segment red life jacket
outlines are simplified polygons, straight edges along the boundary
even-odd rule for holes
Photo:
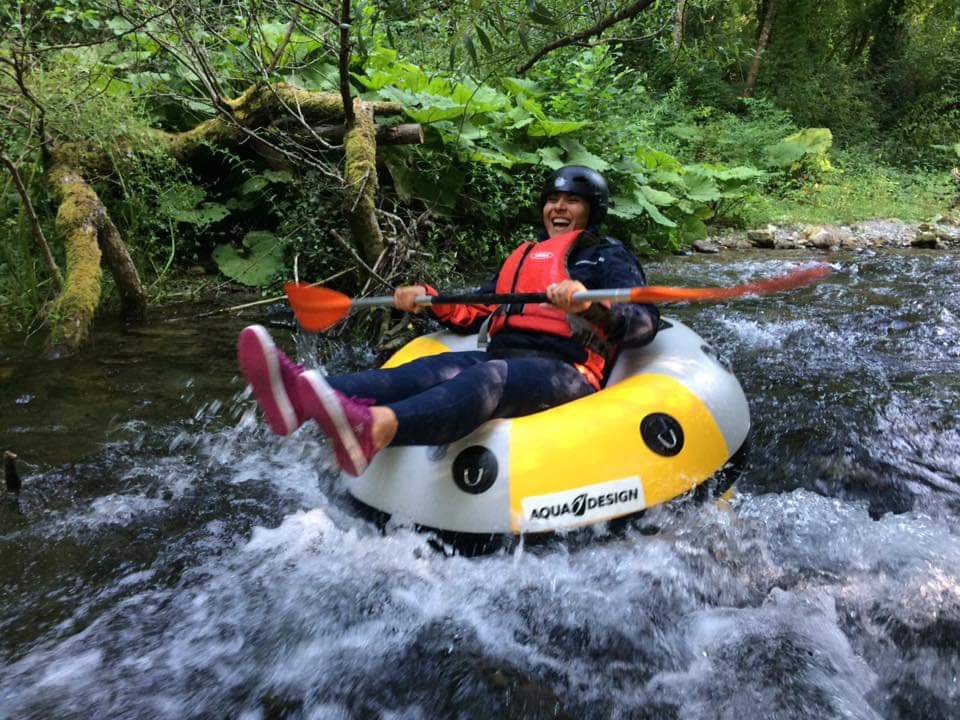
[[[491,337],[506,329],[549,334],[574,339],[582,343],[587,356],[584,364],[576,364],[577,368],[594,387],[599,390],[606,366],[612,354],[610,342],[598,326],[577,315],[571,315],[552,305],[531,303],[522,305],[501,306],[492,318],[488,332]],[[544,292],[549,284],[571,279],[567,267],[568,257],[583,230],[575,230],[537,243],[527,242],[515,249],[502,266],[497,279],[496,293],[517,293]]]

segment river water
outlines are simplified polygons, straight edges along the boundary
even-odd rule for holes
[[[750,461],[731,510],[680,503],[653,510],[618,534],[602,532],[482,557],[446,556],[408,526],[379,529],[355,510],[331,470],[329,451],[307,427],[288,439],[271,436],[258,420],[235,367],[233,344],[244,323],[283,318],[279,309],[125,329],[100,323],[93,348],[73,360],[52,361],[6,337],[0,347],[0,448],[18,452],[25,489],[0,510],[0,718],[721,718],[960,718],[960,428],[960,264],[955,254],[904,252],[829,255],[837,273],[820,285],[788,295],[672,310],[731,359],[751,403],[755,431]],[[652,283],[686,285],[727,285],[781,273],[815,257],[786,252],[672,258],[647,265]],[[374,361],[370,353],[349,353],[326,341],[323,354],[333,369]],[[306,360],[311,343],[279,328],[280,343]]]

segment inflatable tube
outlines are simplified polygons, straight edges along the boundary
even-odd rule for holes
[[[674,319],[664,320],[654,341],[644,347],[621,352],[604,389],[587,397],[525,417],[489,421],[461,440],[442,446],[390,447],[379,453],[361,477],[344,476],[350,494],[363,504],[401,520],[441,531],[485,535],[535,533],[569,529],[631,515],[690,492],[719,472],[744,445],[750,430],[749,408],[741,386],[719,354],[689,328]],[[440,352],[476,350],[478,337],[441,332],[417,338],[398,351],[383,367],[390,367]]]

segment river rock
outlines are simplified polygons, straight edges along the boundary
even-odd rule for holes
[[[844,228],[835,228],[821,227],[817,225],[813,225],[804,230],[803,234],[810,246],[822,250],[834,250],[845,245],[849,245],[853,239],[853,234],[848,230]]]
[[[692,247],[695,252],[706,254],[717,254],[720,252],[720,248],[716,245],[706,240],[698,240],[693,242]]]
[[[776,239],[774,226],[768,226],[765,228],[748,230],[747,235],[748,239],[754,247],[767,249],[771,249],[775,248]]]
[[[733,232],[724,236],[715,238],[713,240],[720,244],[723,248],[736,250],[741,249],[748,249],[753,247],[752,243],[742,232]]]
[[[937,235],[927,224],[922,223],[918,228],[915,238],[910,243],[911,246],[917,248],[934,249],[938,248],[941,244]],[[926,228],[922,226],[927,225]]]
[[[936,231],[937,238],[942,242],[946,244],[955,244],[960,242],[960,229],[953,227],[949,227],[939,226]]]

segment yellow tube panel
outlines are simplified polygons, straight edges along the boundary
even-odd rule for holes
[[[524,498],[577,489],[592,484],[639,476],[644,492],[645,506],[650,507],[683,494],[714,474],[728,459],[730,454],[721,431],[705,404],[676,379],[665,375],[640,374],[585,398],[533,415],[512,419],[510,435],[510,480],[511,524],[519,532],[523,516],[522,503]],[[640,426],[642,419],[652,413],[667,413],[678,421],[684,433],[684,443],[680,453],[671,457],[660,456],[649,449],[641,437]]]
[[[408,343],[394,354],[383,364],[383,368],[392,368],[404,364],[413,360],[450,351],[450,348],[435,339],[427,337],[418,337]]]
[[[638,477],[644,490],[644,507],[651,507],[686,493],[711,476],[729,460],[730,452],[722,433],[706,405],[673,376],[646,373],[634,376],[587,397],[532,415],[512,419],[510,428],[509,467],[511,525],[515,533],[523,530],[523,499],[586,488],[591,485]],[[677,455],[668,458],[655,453],[645,444],[640,431],[641,420],[651,413],[667,413],[679,423],[684,432],[684,445]],[[407,344],[387,360],[382,367],[395,367],[419,358],[451,351],[448,346],[430,337],[419,337]]]

